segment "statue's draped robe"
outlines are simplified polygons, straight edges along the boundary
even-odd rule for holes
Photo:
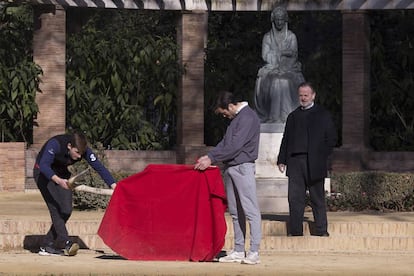
[[[304,78],[301,72],[301,65],[297,58],[298,53],[297,40],[295,34],[288,30],[278,32],[272,30],[265,34],[262,44],[262,57],[266,64],[258,72],[255,91],[255,98],[256,110],[260,118],[262,123],[284,123],[289,113],[295,109],[299,105],[297,92],[297,88],[300,83],[304,82]],[[288,51],[290,55],[282,55],[282,51]]]

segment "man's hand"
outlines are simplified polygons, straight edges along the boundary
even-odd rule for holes
[[[197,162],[194,167],[194,169],[199,170],[204,170],[208,168],[211,164],[212,163],[210,158],[206,155],[201,157],[197,160]]]
[[[68,190],[69,189],[70,189],[68,185],[68,181],[67,179],[63,179],[57,176],[58,175],[53,175],[51,179],[53,181],[64,189]]]
[[[115,190],[113,189],[115,189],[117,184],[115,183],[114,183],[110,185],[111,189]]]
[[[279,171],[282,173],[284,173],[286,168],[286,165],[284,164],[278,164]]]

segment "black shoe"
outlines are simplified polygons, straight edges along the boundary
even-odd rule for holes
[[[79,245],[76,243],[71,242],[73,241],[66,241],[65,247],[63,251],[65,256],[74,256],[76,255],[78,250],[79,250]]]

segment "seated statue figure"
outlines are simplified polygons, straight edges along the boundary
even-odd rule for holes
[[[255,97],[256,111],[262,123],[285,123],[289,113],[295,109],[299,104],[297,93],[297,88],[300,83],[304,82],[304,78],[301,72],[301,64],[297,61],[298,52],[297,39],[295,34],[289,30],[287,25],[288,19],[287,10],[281,7],[276,7],[271,14],[272,29],[264,35],[262,45],[262,55],[265,65],[258,71],[255,90]]]

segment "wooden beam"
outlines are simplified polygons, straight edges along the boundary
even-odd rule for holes
[[[414,9],[414,0],[236,0],[142,0],[28,0],[30,2],[34,4],[48,4],[59,5],[65,7],[113,8],[114,9],[134,9],[157,10],[206,11],[265,11],[272,10],[274,6],[280,4],[286,7],[287,10],[294,11],[327,10],[338,10],[342,11],[351,10],[382,10],[405,9]],[[22,3],[28,1],[22,0],[11,0],[7,3]]]

